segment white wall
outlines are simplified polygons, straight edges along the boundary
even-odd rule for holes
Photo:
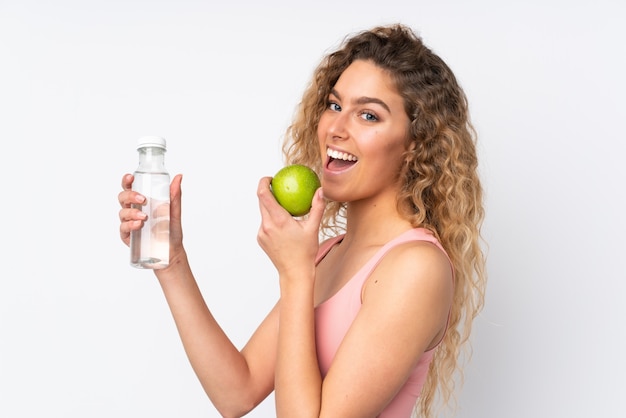
[[[209,305],[237,344],[242,345],[278,295],[273,268],[255,242],[259,218],[255,193],[258,177],[273,174],[281,166],[280,139],[317,60],[349,32],[396,20],[412,25],[453,68],[467,92],[480,138],[481,169],[486,190],[487,215],[484,232],[489,245],[489,284],[486,308],[477,320],[473,338],[474,354],[459,401],[459,417],[556,417],[623,416],[626,291],[624,203],[626,94],[624,49],[626,8],[621,1],[472,1],[315,1],[300,5],[287,0],[246,1],[214,5],[200,1],[70,1],[0,0],[0,165],[3,175],[1,215],[3,223],[0,282],[0,417],[217,417],[189,367],[162,295],[151,273],[130,268],[127,248],[118,240],[117,199],[121,175],[136,168],[135,140],[142,135],[162,135],[170,142],[166,162],[171,173],[184,173],[184,227],[192,265]],[[271,397],[251,417],[272,417],[274,403]]]

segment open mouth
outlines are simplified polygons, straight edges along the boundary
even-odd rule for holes
[[[358,161],[357,157],[349,153],[330,149],[331,148],[327,148],[327,154],[328,158],[327,167],[328,169],[337,171],[345,169],[352,166]]]

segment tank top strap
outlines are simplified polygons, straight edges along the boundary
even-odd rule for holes
[[[424,228],[415,228],[404,232],[381,247],[377,252],[359,271],[359,275],[364,278],[367,278],[388,252],[397,246],[408,242],[417,241],[426,241],[431,243],[438,247],[446,256],[450,262],[448,254],[431,231]]]
[[[340,242],[343,238],[345,234],[342,234],[337,236],[330,238],[321,243],[319,247],[318,252],[316,256],[315,262],[316,266],[327,254],[333,246]]]

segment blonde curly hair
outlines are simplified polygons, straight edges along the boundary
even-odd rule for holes
[[[469,348],[468,340],[473,320],[483,307],[486,282],[485,259],[481,246],[480,230],[484,216],[482,185],[479,178],[476,150],[476,133],[470,122],[467,99],[455,76],[443,60],[426,47],[414,31],[404,25],[396,24],[360,32],[345,39],[337,50],[325,56],[315,71],[299,105],[293,121],[286,132],[283,147],[286,163],[297,163],[307,165],[320,173],[322,160],[317,140],[317,128],[322,113],[326,110],[329,93],[344,70],[355,60],[368,60],[389,73],[404,101],[405,110],[410,119],[410,123],[405,163],[401,171],[402,187],[398,197],[398,210],[416,227],[428,228],[437,236],[452,261],[455,273],[455,288],[447,333],[437,349],[415,411],[419,416],[432,417],[436,406],[453,406],[456,377],[462,378],[461,348]],[[330,201],[325,211],[320,231],[321,236],[331,236],[345,231],[345,203]]]

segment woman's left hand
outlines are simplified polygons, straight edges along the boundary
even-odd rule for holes
[[[295,218],[279,205],[270,189],[271,177],[263,177],[259,182],[257,193],[259,201],[261,216],[261,224],[258,232],[257,241],[277,269],[281,277],[302,276],[297,270],[308,272],[315,267],[315,259],[319,245],[319,228],[323,213],[326,205],[321,188],[317,190],[313,198],[311,211],[305,217]]]

